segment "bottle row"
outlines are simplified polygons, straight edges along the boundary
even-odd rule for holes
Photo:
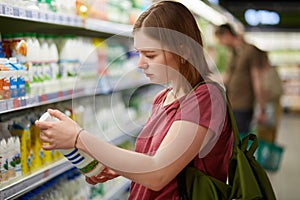
[[[30,174],[37,171],[43,167],[52,163],[62,158],[63,157],[61,153],[55,150],[51,151],[43,150],[42,147],[42,143],[40,139],[40,131],[34,124],[35,120],[37,120],[42,113],[34,112],[26,116],[16,117],[11,119],[7,121],[0,122],[0,128],[1,132],[0,151],[1,162],[0,171],[0,185],[4,184],[8,184],[17,179],[28,176]],[[73,114],[68,110],[66,110],[66,114],[68,114],[71,118],[75,119]]]
[[[86,88],[91,90],[95,90],[99,87],[109,87],[99,83],[104,80],[100,77],[108,76],[113,77],[112,80],[118,80],[125,75],[131,75],[126,79],[132,81],[141,79],[140,74],[137,70],[136,65],[138,54],[128,51],[126,47],[115,42],[108,45],[104,39],[98,38],[77,37],[69,35],[59,36],[31,33],[17,34],[2,34],[2,45],[0,45],[0,100],[28,96],[39,96],[37,95],[56,93],[62,91],[72,90]]]

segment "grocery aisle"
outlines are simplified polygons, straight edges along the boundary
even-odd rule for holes
[[[276,194],[278,200],[299,200],[299,193],[300,175],[299,171],[300,167],[300,158],[299,160],[300,147],[299,143],[300,137],[300,114],[283,114],[277,139],[277,143],[284,146],[284,152],[280,168],[277,172],[269,173],[272,184]]]

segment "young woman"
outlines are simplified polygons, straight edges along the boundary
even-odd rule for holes
[[[232,131],[226,108],[226,104],[219,88],[214,84],[202,84],[210,81],[210,71],[205,60],[202,44],[201,33],[193,16],[188,9],[179,3],[170,1],[161,1],[154,4],[140,16],[134,26],[133,32],[134,40],[134,46],[139,53],[138,66],[153,83],[168,85],[165,89],[157,94],[153,101],[151,115],[136,141],[135,151],[121,149],[97,138],[86,131],[80,131],[81,127],[58,110],[47,110],[51,115],[59,119],[59,122],[35,122],[41,131],[41,140],[49,144],[42,147],[48,150],[53,149],[78,148],[88,153],[101,162],[106,168],[103,172],[94,177],[86,178],[87,183],[95,184],[109,180],[120,175],[132,180],[129,199],[143,200],[148,199],[179,199],[177,182],[176,178],[180,171],[191,162],[197,168],[205,173],[225,182],[227,177],[228,163],[233,142]]]

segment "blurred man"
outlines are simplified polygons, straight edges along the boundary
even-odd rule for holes
[[[231,25],[225,24],[216,28],[215,33],[217,39],[220,44],[228,48],[232,54],[224,76],[224,81],[229,99],[232,105],[232,107],[239,131],[242,134],[249,133],[256,102],[259,106],[259,112],[256,119],[259,124],[265,120],[265,101],[262,88],[262,81],[264,65],[266,64],[266,53],[255,46],[246,42],[241,35],[237,34]]]

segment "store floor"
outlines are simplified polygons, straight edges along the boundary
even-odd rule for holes
[[[300,114],[283,114],[279,129],[277,140],[277,143],[284,146],[284,151],[280,167],[278,171],[273,173],[268,173],[270,178],[278,200],[296,200],[300,199],[300,193],[299,189],[300,181],[300,147],[299,143],[300,139]]]

